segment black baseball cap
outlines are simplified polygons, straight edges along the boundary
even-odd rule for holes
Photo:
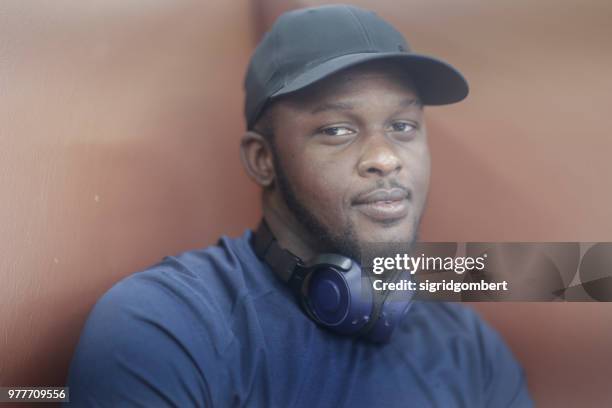
[[[422,103],[426,105],[441,105],[455,103],[465,98],[468,93],[468,84],[460,72],[447,63],[435,58],[414,53],[400,32],[373,12],[358,7],[346,5],[328,5],[290,11],[280,16],[255,49],[249,64],[244,84],[246,94],[245,109],[247,128],[251,129],[267,105],[276,98],[300,90],[341,70],[366,62],[376,60],[392,60],[403,65],[414,82]]]

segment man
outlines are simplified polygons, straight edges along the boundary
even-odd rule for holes
[[[380,407],[522,407],[531,405],[522,371],[500,337],[468,309],[441,302],[412,302],[404,315],[394,314],[392,306],[372,301],[364,318],[325,326],[322,310],[338,308],[330,305],[336,286],[321,287],[323,308],[310,307],[316,276],[306,265],[321,253],[336,254],[324,264],[359,260],[369,242],[414,242],[428,191],[430,164],[423,105],[454,103],[467,95],[467,83],[455,69],[439,60],[414,54],[397,31],[373,13],[354,7],[336,5],[293,11],[282,16],[262,40],[251,59],[245,82],[247,131],[241,142],[241,158],[250,177],[262,187],[263,222],[256,234],[248,231],[239,239],[222,238],[217,246],[165,258],[161,263],[118,283],[99,301],[88,320],[73,361],[68,382],[73,403],[80,406],[121,406]],[[378,322],[383,321],[384,341],[371,341]],[[363,303],[355,296],[347,309]],[[295,279],[296,270],[307,271]]]

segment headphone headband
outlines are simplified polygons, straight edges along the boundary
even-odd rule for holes
[[[296,266],[303,266],[302,260],[294,254],[280,246],[269,228],[266,222],[262,219],[252,239],[253,248],[257,256],[270,266],[272,270],[283,282],[287,283],[294,292],[299,293],[304,277],[298,271],[303,269]]]

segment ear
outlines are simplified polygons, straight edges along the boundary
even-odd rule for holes
[[[258,184],[262,187],[269,187],[274,181],[275,175],[272,149],[269,142],[259,133],[252,131],[247,131],[242,138],[240,147],[241,159],[244,167],[250,177]]]

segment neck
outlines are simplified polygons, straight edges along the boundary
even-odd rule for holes
[[[309,235],[299,221],[293,216],[285,205],[274,199],[268,194],[264,194],[262,202],[263,216],[268,226],[281,247],[291,252],[303,260],[307,260],[315,256],[317,252],[314,243],[308,239]]]

